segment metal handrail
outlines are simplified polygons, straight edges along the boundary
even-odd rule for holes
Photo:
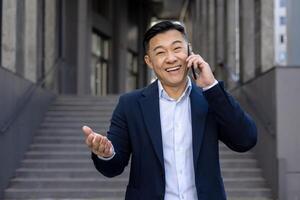
[[[25,90],[25,91],[17,101],[17,104],[14,110],[7,120],[5,120],[3,125],[1,125],[0,132],[0,133],[4,134],[11,126],[16,119],[24,108],[33,94],[36,88],[41,86],[41,85],[45,83],[46,79],[48,78],[50,74],[56,71],[60,65],[59,64],[64,62],[64,59],[62,58],[57,58],[55,61],[55,62],[45,75],[39,78],[36,84],[33,84],[29,86],[27,90]]]

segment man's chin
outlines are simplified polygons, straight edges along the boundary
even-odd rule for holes
[[[185,85],[186,83],[186,79],[184,78],[176,80],[165,81],[164,83],[169,86],[172,87],[178,87],[182,85]]]

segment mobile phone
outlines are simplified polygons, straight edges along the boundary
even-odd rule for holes
[[[191,66],[193,76],[196,81],[197,77],[194,67],[194,65]],[[190,44],[187,44],[188,54],[189,57],[191,53],[190,47]]]

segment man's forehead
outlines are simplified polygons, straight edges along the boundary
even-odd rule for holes
[[[177,32],[175,32],[167,31],[169,32],[160,33],[155,36],[154,37],[150,39],[149,43],[149,47],[152,48],[156,48],[158,46],[164,46],[171,45],[175,44],[184,43],[185,40],[183,34],[176,30],[173,30]]]

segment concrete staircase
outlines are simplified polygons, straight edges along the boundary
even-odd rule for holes
[[[128,178],[128,168],[122,175],[110,179],[103,176],[96,171],[90,158],[90,153],[85,145],[83,133],[81,131],[81,126],[85,125],[89,125],[96,131],[103,134],[108,128],[112,111],[117,102],[117,96],[99,97],[60,96],[49,109],[44,120],[39,129],[20,167],[16,172],[15,176],[10,182],[9,186],[5,191],[5,199],[87,199],[110,200],[123,200]],[[251,152],[240,154],[230,151],[225,145],[220,144],[221,165],[226,189],[229,200],[271,200],[271,192],[262,176],[256,160]]]

